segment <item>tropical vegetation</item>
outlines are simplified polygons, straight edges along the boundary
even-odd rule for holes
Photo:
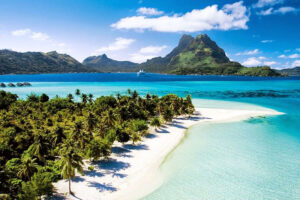
[[[114,142],[124,143],[129,142],[136,143],[148,134],[149,125],[159,127],[163,121],[170,122],[177,115],[190,115],[195,111],[190,96],[182,98],[172,94],[161,97],[148,94],[143,98],[135,91],[128,90],[127,95],[103,96],[94,99],[92,94],[83,94],[80,90],[76,90],[74,95],[70,94],[63,98],[58,96],[50,98],[45,94],[39,95],[31,94],[24,100],[9,92],[0,91],[0,199],[40,199],[45,196],[51,196],[55,189],[52,183],[63,178],[69,181],[69,193],[73,192],[71,186],[72,179],[77,173],[84,174],[83,160],[97,161],[108,158],[111,153]],[[90,166],[89,170],[94,170]]]

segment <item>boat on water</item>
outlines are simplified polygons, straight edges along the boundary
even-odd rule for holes
[[[145,74],[144,70],[142,68],[138,73],[137,71],[137,75],[140,76],[144,76]]]

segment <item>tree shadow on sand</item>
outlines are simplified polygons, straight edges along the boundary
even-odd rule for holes
[[[126,149],[131,150],[148,150],[148,146],[144,144],[136,144],[138,145],[131,144],[125,144],[122,146]]]
[[[96,163],[95,164],[101,169],[108,170],[119,171],[127,168],[131,165],[130,164],[126,162],[118,161],[115,159],[109,159],[107,160],[100,161]]]
[[[157,136],[157,135],[150,133],[146,135],[146,138],[151,139],[158,137]],[[156,132],[158,131],[157,129]]]
[[[89,186],[97,188],[100,192],[105,191],[110,191],[112,192],[117,191],[117,188],[114,187],[110,184],[104,184],[106,183],[102,184],[97,182],[89,182]]]
[[[94,177],[100,177],[104,176],[104,174],[98,171],[93,170],[93,171],[86,170],[85,172],[84,170],[84,174],[85,176]]]
[[[112,153],[118,154],[122,154],[131,152],[131,150],[121,147],[112,147]]]
[[[171,133],[167,130],[162,128],[155,131],[158,133]]]
[[[75,178],[72,178],[72,182],[82,182],[86,180],[84,178],[80,176],[76,176]],[[67,183],[67,180],[66,181]]]

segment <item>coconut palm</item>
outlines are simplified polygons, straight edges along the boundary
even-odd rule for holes
[[[76,89],[75,92],[76,95],[79,96],[80,96],[81,93],[79,89]]]
[[[25,178],[27,181],[31,179],[30,178],[37,170],[38,164],[36,162],[36,158],[33,158],[28,155],[26,155],[21,158],[22,163],[18,172],[17,175],[20,178]]]
[[[34,139],[34,143],[28,148],[28,152],[32,155],[37,157],[39,160],[44,162],[45,161],[45,157],[43,156],[47,155],[48,149],[48,143],[45,139],[42,134],[38,133],[35,137]]]
[[[116,120],[116,117],[114,113],[113,114],[113,110],[110,109],[110,110],[105,111],[103,114],[102,119],[105,125],[106,125],[110,127],[111,127],[115,124]]]
[[[83,93],[82,93],[81,97],[83,105],[84,104],[86,104],[88,99],[87,95]]]
[[[66,147],[68,148],[63,148],[60,154],[61,158],[61,166],[62,170],[61,173],[64,179],[68,179],[69,183],[69,194],[72,194],[71,187],[71,178],[75,177],[76,173],[76,171],[82,175],[83,175],[83,164],[82,157],[77,153],[73,147]]]
[[[88,100],[90,104],[91,103],[93,102],[93,94],[90,93],[88,96]]]
[[[156,129],[161,126],[161,122],[159,118],[156,116],[151,120],[150,125],[155,127],[155,129]]]

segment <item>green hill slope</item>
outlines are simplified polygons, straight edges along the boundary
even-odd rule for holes
[[[277,76],[281,75],[269,67],[261,67],[247,68],[243,66],[237,62],[233,62],[229,60],[224,51],[213,41],[205,34],[202,35],[198,35],[195,39],[191,36],[187,35],[183,35],[179,42],[177,47],[173,49],[173,51],[164,57],[159,57],[151,59],[144,63],[140,64],[139,67],[144,69],[149,72],[159,72],[177,74],[189,74],[212,75],[237,75],[260,76]]]
[[[80,72],[94,72],[98,70],[89,68],[85,66],[70,56],[66,54],[60,54],[54,51],[46,53],[36,52],[31,52],[21,53],[13,51],[7,50],[0,50],[0,74],[14,74],[37,73],[57,73]]]
[[[138,64],[132,62],[126,61],[118,61],[108,58],[106,54],[102,54],[104,55],[97,56],[93,56],[86,58],[83,62],[83,64],[90,67],[103,72],[116,72],[123,71],[121,72],[135,71],[138,69],[136,68]]]

